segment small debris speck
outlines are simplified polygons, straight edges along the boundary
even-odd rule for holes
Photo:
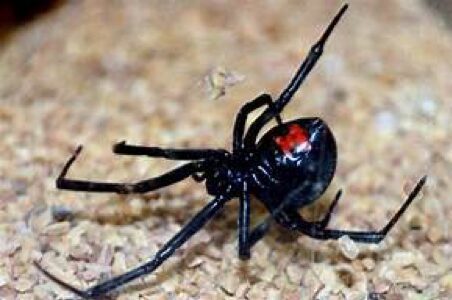
[[[359,249],[355,242],[351,240],[349,236],[344,236],[340,238],[337,240],[342,254],[346,257],[351,260],[353,260],[357,258],[359,254]]]

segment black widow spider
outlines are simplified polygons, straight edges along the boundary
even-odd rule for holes
[[[223,150],[199,149],[165,149],[157,147],[135,146],[121,142],[112,147],[115,154],[143,155],[174,160],[190,160],[192,161],[160,176],[135,183],[115,183],[95,182],[67,179],[66,174],[82,148],[80,145],[64,167],[56,182],[57,188],[77,191],[98,192],[112,192],[120,194],[145,193],[180,181],[190,176],[200,182],[205,180],[207,192],[215,197],[199,212],[147,262],[123,274],[96,285],[86,290],[80,290],[64,282],[37,265],[51,279],[83,298],[97,298],[137,278],[153,272],[183,244],[209,221],[231,198],[238,197],[240,201],[240,209],[238,219],[238,254],[241,259],[249,259],[250,250],[268,231],[271,219],[288,229],[300,232],[316,239],[337,239],[346,235],[356,242],[369,243],[378,243],[385,237],[420,191],[426,180],[425,176],[419,181],[399,210],[380,231],[353,231],[326,229],[332,213],[341,195],[339,190],[322,221],[308,222],[298,213],[299,208],[310,204],[320,197],[329,185],[335,171],[337,157],[336,144],[332,133],[325,122],[318,118],[302,118],[286,122],[282,121],[280,114],[303,82],[322,54],[325,43],[336,25],[348,7],[346,3],[333,19],[319,40],[314,44],[289,84],[275,102],[269,94],[263,94],[242,106],[236,118],[233,133],[233,153]],[[270,217],[250,231],[250,193],[262,202],[270,212]],[[268,106],[250,125],[246,133],[245,126],[248,114],[263,106]],[[274,117],[278,125],[269,130],[256,144],[257,137],[262,128]]]

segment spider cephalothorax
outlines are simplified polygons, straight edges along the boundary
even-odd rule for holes
[[[399,210],[387,224],[380,231],[355,231],[327,229],[331,214],[341,195],[341,190],[337,193],[325,216],[318,222],[309,222],[303,219],[298,210],[318,199],[329,185],[335,172],[337,156],[335,139],[327,124],[319,118],[303,118],[283,122],[280,114],[299,88],[321,55],[325,44],[332,31],[348,7],[345,4],[331,22],[317,43],[314,44],[287,87],[275,101],[266,93],[242,106],[236,118],[233,133],[233,151],[205,149],[166,149],[154,147],[127,145],[124,141],[113,146],[113,153],[128,155],[143,155],[174,160],[184,160],[189,162],[160,176],[135,183],[112,183],[67,179],[66,174],[80,152],[80,146],[66,164],[57,180],[57,187],[61,189],[92,192],[110,192],[122,194],[143,193],[170,185],[190,177],[200,182],[205,181],[207,192],[215,197],[197,214],[147,262],[128,272],[98,284],[86,291],[80,290],[60,280],[37,265],[45,274],[58,283],[83,298],[97,298],[139,277],[153,272],[223,207],[225,203],[233,198],[240,198],[240,209],[238,219],[238,251],[240,259],[250,258],[250,250],[267,232],[272,219],[285,228],[297,231],[317,239],[336,239],[346,235],[356,242],[377,243],[382,240],[408,207],[424,185],[426,176],[419,181]],[[270,217],[250,231],[250,198],[251,194],[264,203],[270,213]],[[248,114],[261,107],[267,107],[264,111],[245,129]],[[257,142],[257,137],[265,125],[274,118],[278,124],[267,132]]]

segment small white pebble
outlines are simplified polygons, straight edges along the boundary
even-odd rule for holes
[[[359,254],[359,249],[356,244],[353,240],[351,240],[349,236],[345,235],[338,239],[339,247],[340,249],[342,254],[347,258],[351,260],[352,260],[356,259]]]

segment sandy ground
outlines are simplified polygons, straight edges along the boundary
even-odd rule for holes
[[[1,40],[0,55],[0,299],[71,299],[75,296],[52,283],[32,265],[33,260],[40,261],[44,268],[78,287],[87,287],[131,268],[146,260],[209,200],[203,186],[191,180],[142,196],[96,195],[55,190],[54,182],[62,166],[79,143],[86,147],[69,174],[75,178],[133,181],[158,175],[176,163],[140,157],[119,157],[111,153],[111,144],[123,140],[133,143],[177,147],[230,148],[234,116],[243,103],[266,91],[276,97],[318,36],[342,3],[338,1],[190,1],[84,1],[69,1],[53,11],[22,26]],[[322,242],[294,234],[275,225],[270,234],[255,247],[250,261],[242,262],[236,256],[236,223],[237,201],[232,201],[217,217],[156,272],[117,292],[116,299],[367,299],[452,299],[451,191],[452,167],[452,101],[452,36],[448,24],[419,1],[368,1],[350,1],[351,7],[330,40],[325,53],[312,75],[284,112],[284,117],[319,116],[328,122],[337,137],[339,156],[337,175],[320,204],[302,214],[318,218],[339,187],[346,192],[333,217],[331,228],[378,229],[385,224],[421,175],[429,175],[426,188],[383,243],[373,247],[334,241]],[[265,217],[265,210],[254,200],[253,223]]]

